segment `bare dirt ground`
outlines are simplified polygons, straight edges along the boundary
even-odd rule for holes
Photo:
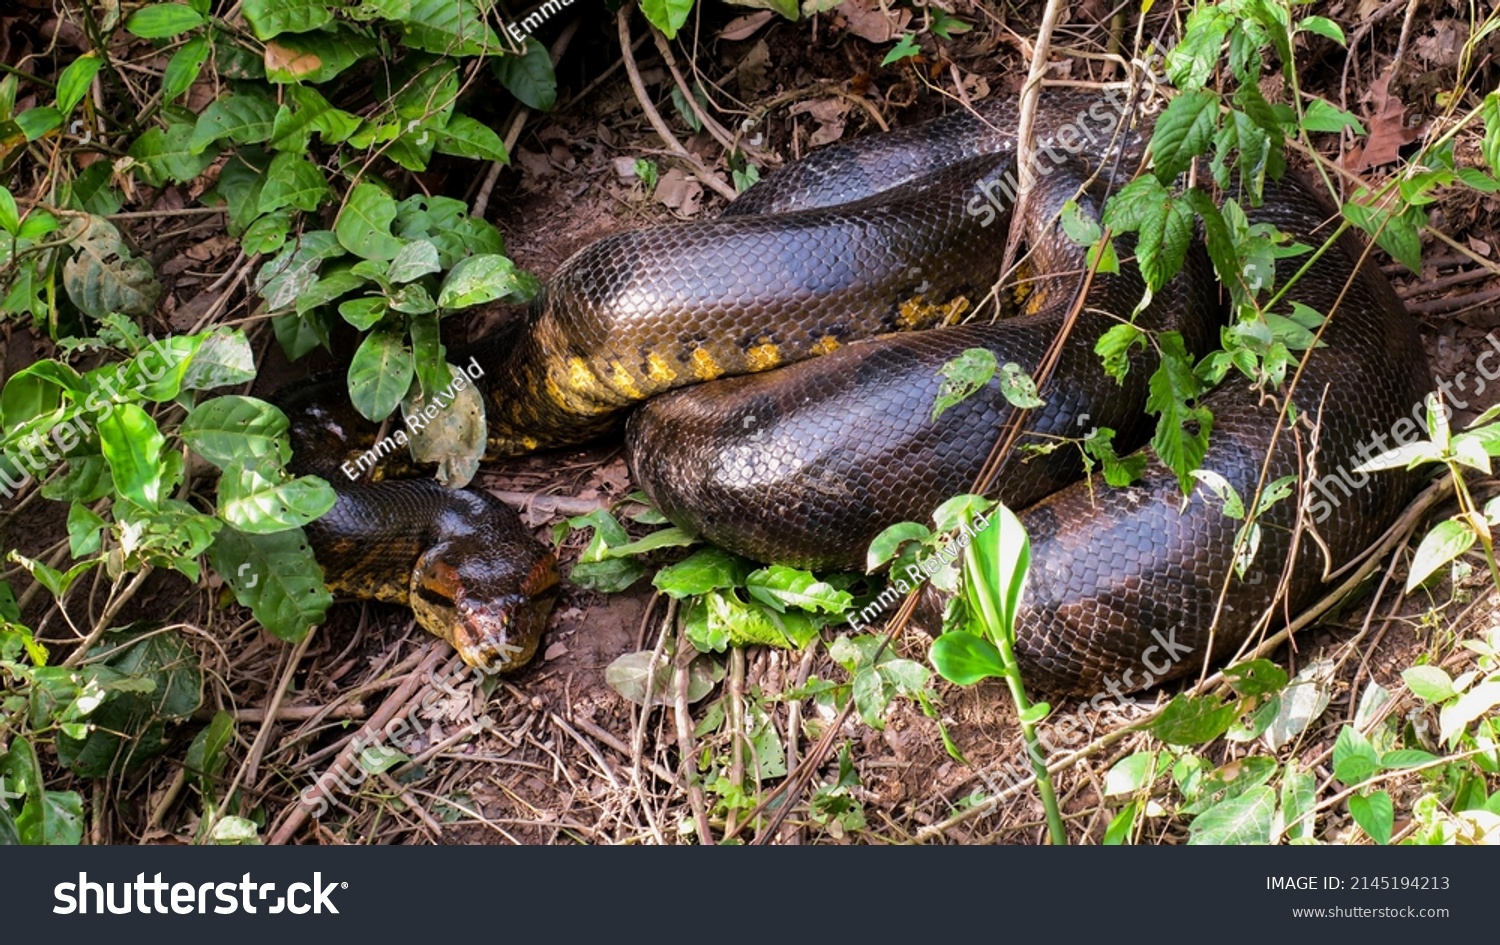
[[[202,719],[223,708],[239,718],[230,769],[244,809],[270,839],[312,843],[688,842],[705,816],[718,839],[741,825],[755,793],[738,805],[711,782],[729,767],[733,726],[702,723],[765,705],[793,771],[833,716],[810,701],[776,701],[773,696],[810,677],[842,678],[821,647],[802,653],[757,649],[724,658],[726,679],[695,705],[640,710],[605,683],[605,668],[622,653],[676,645],[675,610],[644,581],[613,597],[566,587],[538,663],[498,682],[469,675],[400,608],[345,603],[299,648],[268,637],[220,589],[157,574],[120,616],[178,623],[194,636],[209,675]],[[802,23],[730,24],[723,8],[709,7],[689,66],[720,89],[716,101],[748,103],[743,114],[719,114],[727,128],[753,115],[752,144],[789,160],[816,145],[922,120],[948,107],[929,84],[951,87],[956,76],[974,97],[1013,95],[1020,85],[1040,4],[1019,4],[1020,13],[958,3],[957,13],[978,26],[911,68],[880,68],[887,44],[869,43],[871,6]],[[544,279],[573,251],[608,233],[649,223],[715,214],[722,200],[675,167],[645,119],[622,69],[611,16],[579,3],[580,28],[559,64],[559,106],[551,115],[531,115],[489,202],[488,216],[505,231],[511,258]],[[972,765],[959,764],[944,749],[939,723],[909,701],[897,700],[882,732],[850,721],[834,742],[848,748],[866,823],[861,830],[812,822],[804,791],[791,792],[792,813],[770,840],[785,842],[1043,842],[1046,832],[1034,791],[1013,791],[978,816],[933,829],[996,788],[981,775],[1022,757],[1013,711],[996,684],[964,689],[939,685],[938,716]],[[1404,23],[1405,4],[1317,3],[1318,12],[1351,23],[1352,60],[1335,48],[1308,57],[1303,87],[1353,111],[1373,129],[1369,142],[1322,136],[1325,152],[1368,181],[1379,181],[1438,113],[1436,76],[1452,73],[1464,11],[1456,1]],[[1332,738],[1369,679],[1399,686],[1399,672],[1437,636],[1472,633],[1497,619],[1490,601],[1444,584],[1432,599],[1398,600],[1395,579],[1380,597],[1366,592],[1271,657],[1293,672],[1321,657],[1338,662],[1332,707],[1295,750],[1326,769]],[[1471,367],[1500,323],[1500,198],[1466,193],[1435,205],[1432,222],[1454,242],[1425,244],[1422,274],[1386,267],[1422,320],[1424,344],[1436,374],[1451,378]],[[191,836],[200,810],[173,752],[143,772],[102,782],[73,782],[93,806],[95,842],[179,842]],[[485,472],[483,485],[533,497],[528,514],[544,538],[563,517],[621,499],[633,489],[615,444],[530,458]],[[431,688],[435,668],[452,676],[428,707],[411,712],[410,762],[327,791],[323,816],[305,817],[297,795],[351,753],[351,740],[363,724],[405,714]],[[1057,776],[1074,840],[1098,842],[1114,810],[1102,798],[1102,772],[1142,743],[1143,735],[1108,736],[1122,725],[1084,707],[1062,704],[1083,720],[1094,752]],[[167,316],[175,326],[205,306],[198,297],[233,259],[231,243],[203,251],[222,235],[206,224],[141,235],[172,284]],[[1100,62],[1079,56],[1108,44],[1108,4],[1074,3],[1055,43],[1053,79],[1104,80]],[[712,166],[721,151],[706,133],[693,134],[669,105],[670,76],[649,40],[636,51],[644,81],[685,146]],[[35,555],[65,536],[63,510],[36,501],[8,521],[7,545]],[[7,374],[44,353],[25,332],[10,331],[4,352]],[[657,161],[664,179],[654,195],[621,169],[643,155]],[[287,375],[268,331],[260,333],[267,364],[256,390],[270,390]],[[67,633],[36,597],[27,611],[55,641]],[[813,788],[839,779],[839,760],[831,753],[810,774]],[[479,334],[514,312],[467,315],[465,329]],[[1180,842],[1185,829],[1166,817],[1149,840]],[[421,182],[472,198],[475,186],[449,178]],[[925,662],[925,637],[897,641],[901,654]],[[1499,386],[1470,401],[1468,416],[1500,400]],[[1319,825],[1324,839],[1339,840],[1345,827],[1334,817]],[[585,535],[565,538],[564,562],[575,561]],[[241,302],[225,318],[254,318]],[[1142,697],[1144,706],[1171,697],[1163,691]],[[762,795],[785,780],[768,776]],[[758,837],[754,822],[737,839]]]

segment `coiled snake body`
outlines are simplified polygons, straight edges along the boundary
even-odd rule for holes
[[[1025,226],[1034,273],[1027,313],[1009,320],[954,324],[985,309],[1002,253],[1008,209],[992,184],[1014,165],[1013,104],[997,103],[920,126],[824,149],[767,177],[714,221],[649,228],[602,239],[563,263],[522,323],[460,355],[482,359],[492,456],[581,442],[614,430],[632,405],[626,448],[635,480],[672,521],[749,558],[806,566],[862,567],[868,540],[893,521],[924,520],[943,499],[968,490],[1012,410],[995,383],[932,420],[941,366],[968,348],[985,347],[1031,373],[1068,315],[1084,266],[1084,252],[1063,237],[1055,217],[1070,197],[1094,217],[1111,167],[1134,168],[1143,138],[1119,128],[1098,100],[1065,93],[1043,101],[1038,145],[1052,145],[1069,126],[1087,130],[1079,156],[1059,156],[1029,200]],[[1305,608],[1330,572],[1375,540],[1406,502],[1414,481],[1404,473],[1372,475],[1360,489],[1292,495],[1260,516],[1262,541],[1247,579],[1234,577],[1236,522],[1201,486],[1185,501],[1174,474],[1155,464],[1130,488],[1066,485],[1081,473],[1076,450],[1060,449],[1006,465],[997,496],[1022,513],[1034,551],[1017,648],[1028,684],[1058,694],[1136,690],[1191,671],[1238,648],[1274,603],[1281,615]],[[341,488],[336,508],[308,530],[332,587],[347,593],[408,601],[426,628],[448,638],[471,663],[519,666],[534,652],[557,581],[555,560],[496,499],[415,479]],[[1277,435],[1280,401],[1232,379],[1204,400],[1214,419],[1204,468],[1220,475],[1248,502],[1260,483],[1359,464],[1358,447],[1411,413],[1429,383],[1416,326],[1380,273],[1345,236],[1311,264],[1285,296],[1331,316],[1294,389],[1295,423]],[[1155,349],[1133,350],[1124,383],[1107,378],[1092,345],[1107,327],[1130,316],[1143,291],[1130,261],[1115,275],[1097,275],[1021,443],[1043,443],[1110,426],[1123,453],[1150,435],[1143,411]],[[1218,294],[1201,247],[1194,246],[1184,269],[1136,320],[1154,336],[1175,330],[1194,354],[1210,348],[1220,324]],[[1267,185],[1265,204],[1248,215],[1315,245],[1329,212],[1301,184]],[[291,412],[297,448],[327,454],[336,411],[302,397]],[[1306,260],[1279,261],[1278,286]]]

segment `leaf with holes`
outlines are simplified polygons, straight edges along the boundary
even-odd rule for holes
[[[1263,785],[1254,787],[1217,804],[1202,813],[1194,820],[1189,829],[1189,845],[1231,845],[1266,844],[1270,842],[1276,795],[1272,788]]]
[[[207,400],[195,407],[184,421],[179,431],[187,445],[200,456],[220,469],[225,469],[236,462],[273,456],[283,464],[290,458],[290,449],[286,439],[289,424],[286,415],[274,405],[252,397],[237,395],[225,395]]]
[[[411,350],[404,345],[400,334],[386,330],[377,330],[368,335],[357,350],[348,369],[349,394],[354,405],[368,420],[377,421],[391,415],[411,385],[415,366]]]
[[[1156,737],[1167,744],[1190,745],[1206,743],[1222,735],[1240,714],[1236,703],[1224,704],[1216,696],[1194,697],[1184,693],[1175,696],[1161,714],[1147,727]]]
[[[938,373],[945,379],[941,382],[931,413],[931,419],[936,420],[949,409],[964,401],[987,385],[996,372],[998,365],[995,353],[987,348],[968,348],[942,366]]]
[[[239,604],[250,607],[256,619],[271,633],[281,639],[297,643],[303,638],[310,627],[321,622],[332,600],[320,568],[302,530],[297,528],[268,535],[247,534],[227,526],[220,531],[208,553],[212,567],[232,590]]]
[[[220,517],[241,532],[257,535],[272,534],[300,527],[318,518],[334,506],[336,497],[330,486],[322,479],[312,476],[289,478],[273,457],[270,461],[264,457],[229,464],[220,480],[218,491],[218,510]]]
[[[443,309],[460,309],[500,299],[516,302],[530,301],[541,287],[534,276],[517,268],[511,260],[501,255],[487,253],[465,257],[453,266],[444,279],[436,302]]]
[[[98,319],[114,313],[140,318],[151,315],[162,289],[148,260],[133,255],[114,226],[102,218],[90,216],[71,227],[72,244],[76,251],[63,266],[63,283],[70,299],[88,315]]]

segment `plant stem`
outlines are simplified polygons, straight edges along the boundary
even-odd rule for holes
[[[1037,779],[1037,784],[1045,811],[1051,843],[1055,845],[1068,845],[1068,840],[1058,804],[1057,797],[1045,759],[1037,740],[1035,723],[1027,720],[1031,706],[1022,681],[1010,633],[999,632],[992,635],[1007,671],[1005,679],[1017,711],[1026,747],[1026,754]]]

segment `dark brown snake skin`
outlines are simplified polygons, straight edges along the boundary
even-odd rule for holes
[[[858,566],[870,537],[896,520],[925,520],[939,502],[968,489],[1010,411],[995,383],[933,422],[939,367],[968,347],[983,346],[1033,372],[1066,313],[1082,270],[1082,252],[1061,237],[1050,215],[1100,167],[1135,168],[1140,135],[1110,143],[1104,121],[1078,122],[1099,134],[1045,180],[1028,205],[1027,229],[1038,277],[1032,312],[1017,319],[862,339],[896,329],[923,328],[978,311],[996,274],[1006,221],[980,226],[969,201],[1011,163],[1012,105],[1000,104],[820,151],[751,188],[718,221],[651,228],[604,239],[564,263],[522,325],[473,349],[485,365],[493,456],[584,441],[614,429],[624,408],[660,393],[631,417],[626,442],[635,479],[672,521],[747,557],[801,565]],[[1140,484],[1124,489],[1060,485],[1079,474],[1076,450],[1062,449],[1024,463],[1012,458],[1000,480],[999,497],[1019,509],[1031,536],[1033,567],[1017,644],[1028,685],[1059,694],[1136,690],[1189,672],[1238,648],[1269,608],[1285,570],[1284,614],[1305,608],[1323,584],[1324,554],[1306,534],[1291,548],[1299,495],[1275,505],[1260,519],[1264,537],[1248,581],[1230,579],[1236,523],[1200,488],[1184,502],[1174,476],[1153,464]],[[453,640],[468,661],[520,666],[535,648],[555,581],[555,560],[493,499],[417,481],[344,489],[334,511],[308,531],[333,586],[350,594],[408,600],[429,630]],[[1300,421],[1279,437],[1265,482],[1305,469],[1316,426],[1316,470],[1355,466],[1357,445],[1411,413],[1429,384],[1416,326],[1379,272],[1347,237],[1315,263],[1285,297],[1333,315],[1295,391]],[[1136,354],[1123,387],[1105,377],[1091,346],[1099,333],[1132,310],[1142,291],[1129,262],[1123,275],[1096,278],[1063,357],[1024,428],[1031,443],[1112,426],[1122,449],[1142,442],[1150,430],[1141,413],[1154,355]],[[1205,464],[1247,497],[1254,494],[1276,425],[1277,404],[1233,378],[1206,400],[1215,417]],[[1315,529],[1335,569],[1382,533],[1411,493],[1413,477],[1381,473],[1333,507]],[[1153,332],[1177,329],[1198,354],[1212,341],[1217,322],[1215,291],[1199,247],[1183,273],[1138,320]],[[1268,187],[1265,206],[1249,213],[1315,245],[1329,213],[1299,184]],[[1050,142],[1090,101],[1066,94],[1044,102],[1038,142]],[[336,412],[294,414],[294,438],[319,450]],[[1098,181],[1079,198],[1085,213],[1097,212]],[[771,372],[698,383],[776,366],[824,354]],[[1287,281],[1302,259],[1279,263],[1278,280]]]

